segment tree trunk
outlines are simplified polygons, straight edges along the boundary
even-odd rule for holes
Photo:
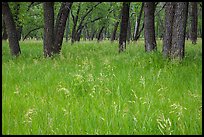
[[[111,36],[111,42],[113,42],[115,40],[116,36],[117,29],[119,24],[119,21],[118,21],[114,24],[114,28]]]
[[[155,31],[154,18],[155,6],[155,2],[145,2],[144,5],[144,30],[145,46],[145,51],[148,52],[152,51],[157,50],[155,35]]]
[[[9,6],[7,2],[2,2],[2,10],[3,18],[5,22],[5,24],[7,31],[9,43],[9,45],[12,57],[13,56],[18,56],[21,52],[18,39],[17,32],[15,25],[14,19],[13,19],[11,11]]]
[[[54,45],[54,2],[45,2],[43,3],[44,13],[44,56],[47,57],[51,57],[53,55]]]
[[[79,42],[80,40],[82,31],[84,27],[80,28],[77,32],[75,38],[76,36],[75,40]]]
[[[135,30],[133,40],[136,41],[137,41],[138,38],[137,38],[140,34],[139,33],[139,29],[142,15],[144,6],[144,2],[142,2],[142,5],[140,10],[139,15],[136,21],[135,26]]]
[[[197,38],[197,31],[198,19],[198,15],[197,2],[190,2],[190,6],[189,4],[190,8],[190,38],[192,42],[192,44],[196,44]]]
[[[70,28],[70,23],[69,25],[70,19],[70,14],[68,14],[68,17],[66,27],[66,42],[68,42],[68,36]]]
[[[102,38],[102,33],[105,27],[104,25],[100,30],[98,34],[97,40],[98,42],[102,40],[102,39],[101,36]]]
[[[78,19],[81,6],[81,2],[80,4],[79,2],[77,12],[75,17],[71,11],[71,14],[73,19],[73,23],[72,34],[71,43],[73,44],[75,42],[76,36],[76,30]]]
[[[16,26],[17,33],[18,39],[19,42],[21,38],[22,28],[21,21],[19,20],[19,16],[20,12],[19,14],[20,9],[20,5],[19,2],[14,2],[15,6],[14,4],[14,19]]]
[[[128,20],[128,24],[127,33],[127,41],[129,44],[131,37],[131,27],[130,20]]]
[[[164,57],[168,57],[170,55],[170,51],[172,43],[171,44],[172,40],[172,36],[173,24],[175,9],[175,3],[173,2],[167,2],[166,6],[165,7],[165,26],[163,44],[163,52],[162,50]]]
[[[96,29],[94,32],[92,29],[91,36],[91,40],[93,40],[96,32]]]
[[[3,31],[2,40],[7,40],[8,38],[8,36],[6,28],[5,21],[3,19],[3,24],[2,29]]]
[[[185,40],[186,26],[188,10],[188,2],[177,2],[175,8],[175,12],[173,24],[172,41],[171,53],[171,57],[172,59],[177,58],[181,59],[184,58],[184,54],[185,48],[184,50],[185,44]]]
[[[65,28],[67,19],[72,5],[72,3],[68,2],[62,2],[60,10],[58,16],[60,18],[57,18],[56,23],[54,37],[55,35],[54,46],[54,53],[55,53],[59,54],[61,50],[63,39]]]
[[[121,9],[122,17],[122,18],[120,26],[120,30],[119,45],[119,53],[124,51],[126,48],[126,43],[127,33],[128,25],[129,15],[130,3],[128,2],[123,2],[122,11]]]

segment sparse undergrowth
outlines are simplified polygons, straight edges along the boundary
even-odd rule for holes
[[[106,41],[100,43],[85,41],[72,45],[69,43],[63,43],[63,48],[61,54],[49,59],[43,57],[42,46],[42,41],[27,41],[20,43],[22,54],[17,58],[11,57],[7,42],[2,42],[2,134],[202,134],[202,42],[200,39],[197,45],[192,45],[190,41],[186,41],[186,57],[182,62],[176,61],[170,61],[163,58],[161,52],[162,41],[158,41],[158,52],[152,53],[144,53],[144,43],[141,41],[136,44],[131,42],[124,53],[118,55],[118,43]]]

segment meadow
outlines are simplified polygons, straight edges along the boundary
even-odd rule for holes
[[[43,52],[42,41],[36,41],[32,40],[28,41],[20,42],[21,50],[22,54],[17,58],[11,57],[8,42],[2,41],[2,134],[18,134],[22,135],[27,134],[58,134],[62,135],[67,134],[75,134],[79,135],[84,134],[121,134],[125,135],[129,134],[144,135],[166,135],[195,134],[202,135],[202,40],[199,38],[197,45],[192,45],[190,41],[186,41],[185,53],[185,57],[183,61],[163,59],[161,51],[163,41],[157,40],[158,51],[153,53],[145,53],[144,48],[144,41],[140,41],[136,43],[129,43],[125,52],[120,54],[118,52],[118,42],[112,43],[108,41],[97,43],[97,41],[83,41],[72,45],[69,43],[64,42],[61,54],[50,58],[43,58]]]

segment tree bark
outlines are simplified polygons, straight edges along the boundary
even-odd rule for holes
[[[77,12],[75,17],[71,11],[71,13],[73,21],[72,35],[71,40],[72,45],[75,41],[76,34],[76,30],[78,19],[81,6],[81,3],[79,3],[78,6]]]
[[[188,10],[188,2],[177,2],[175,8],[175,12],[173,24],[172,41],[171,53],[171,57],[172,59],[177,58],[181,59],[184,58],[184,54],[185,48],[184,50],[185,44],[185,40],[186,26]]]
[[[45,2],[43,3],[44,13],[44,47],[43,45],[44,52],[44,56],[47,57],[51,57],[53,55],[54,45],[54,2]]]
[[[130,3],[128,2],[123,2],[122,11],[121,9],[122,17],[120,26],[120,30],[119,45],[119,53],[123,52],[126,48],[126,43],[127,33],[128,25],[129,15]]]
[[[12,57],[13,56],[18,56],[21,52],[19,44],[17,32],[14,20],[12,16],[12,14],[9,6],[7,2],[2,2],[2,10],[3,18],[5,22],[5,24],[7,31],[9,43],[9,45]]]
[[[167,2],[166,6],[165,7],[165,26],[163,44],[163,50],[162,48],[163,55],[164,57],[168,57],[170,55],[170,51],[172,43],[172,37],[173,25],[175,10],[175,3],[173,2]]]
[[[63,39],[66,23],[68,17],[72,4],[73,3],[67,2],[62,2],[61,7],[59,12],[58,17],[56,21],[55,31],[54,36],[55,36],[54,45],[54,53],[55,53],[59,54],[61,50]]]
[[[197,2],[190,2],[190,6],[189,4],[190,8],[190,38],[192,42],[192,44],[196,44],[197,38],[197,31],[198,19],[198,15]]]
[[[127,33],[127,41],[129,44],[131,37],[131,27],[130,20],[128,20],[128,24]]]
[[[155,6],[155,2],[145,2],[144,5],[144,30],[145,46],[145,51],[148,52],[152,51],[157,50],[155,35],[155,31],[154,18]]]
[[[2,40],[7,40],[8,38],[7,29],[6,31],[5,21],[3,19],[3,24],[2,29],[3,31]]]
[[[142,2],[142,5],[140,10],[139,15],[136,21],[135,26],[135,30],[133,40],[136,41],[137,41],[138,37],[140,34],[139,33],[139,29],[142,15],[144,6],[144,2]]]

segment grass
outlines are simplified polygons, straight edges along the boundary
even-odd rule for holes
[[[83,41],[70,46],[70,43],[63,43],[62,53],[61,54],[49,59],[43,57],[42,46],[42,41],[26,41],[20,43],[22,54],[17,58],[11,57],[7,42],[2,42],[2,134],[143,134],[154,134],[158,135],[163,134],[202,134],[202,40],[199,40],[197,45],[192,45],[190,41],[186,41],[186,56],[182,62],[176,61],[170,61],[163,58],[161,52],[162,41],[158,41],[158,51],[153,53],[144,53],[144,42],[130,43],[124,53],[118,55],[118,43],[106,41],[99,43],[95,42]]]

